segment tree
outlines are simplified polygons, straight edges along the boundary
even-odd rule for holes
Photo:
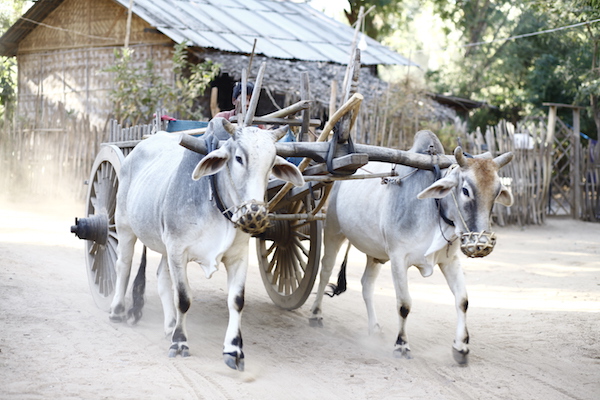
[[[15,108],[17,89],[17,65],[14,57],[0,57],[0,118],[7,120],[11,119]],[[11,0],[7,5],[5,2],[0,10],[0,35],[4,34],[14,23],[31,5],[31,1],[21,0]]]
[[[430,82],[440,91],[448,91],[457,95],[486,101],[498,107],[496,111],[479,110],[471,121],[479,125],[494,124],[500,117],[515,121],[534,112],[546,112],[541,103],[547,101],[571,104],[582,99],[586,90],[597,93],[598,83],[597,39],[596,28],[591,25],[529,36],[529,34],[598,18],[598,0],[557,1],[553,0],[530,1],[478,0],[448,2],[444,0],[433,0],[436,11],[448,24],[448,30],[454,29],[463,34],[459,43],[463,49],[454,66],[430,73]],[[595,136],[596,128],[590,128],[589,121],[583,121],[582,125]],[[593,103],[599,100],[592,100],[592,109],[598,109]],[[518,37],[513,40],[502,40],[510,37]]]
[[[364,33],[370,37],[379,40],[389,35],[396,25],[398,20],[402,18],[403,12],[403,0],[348,0],[350,9],[343,11],[351,27],[357,22],[361,5],[366,13],[373,5],[374,9],[364,17]]]
[[[136,67],[132,59],[133,54],[130,48],[116,49],[115,54],[116,61],[113,66],[106,68],[105,71],[114,73],[114,87],[109,94],[114,105],[113,110],[115,118],[125,124],[135,125],[145,120],[149,120],[154,112],[159,108],[164,108],[184,119],[200,119],[202,110],[193,101],[203,93],[218,71],[220,66],[209,61],[197,64],[189,63],[187,56],[187,47],[185,43],[175,45],[172,61],[174,81],[166,81],[156,72],[152,60],[147,60],[143,68]]]

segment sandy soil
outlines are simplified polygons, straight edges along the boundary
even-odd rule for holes
[[[64,202],[60,205],[0,202],[0,398],[5,399],[352,399],[598,399],[600,394],[600,224],[552,219],[543,226],[497,228],[499,240],[493,254],[482,260],[463,259],[470,297],[468,326],[471,336],[471,355],[468,367],[456,366],[450,353],[455,323],[454,300],[438,269],[431,278],[422,278],[416,269],[411,269],[410,285],[413,303],[408,329],[414,360],[404,360],[391,357],[397,330],[394,295],[389,267],[383,269],[376,292],[377,310],[385,332],[369,338],[366,327],[366,314],[360,293],[360,277],[365,256],[352,252],[348,276],[350,291],[342,297],[324,300],[325,328],[309,328],[307,318],[313,294],[302,308],[292,312],[275,308],[263,288],[255,257],[251,257],[243,320],[246,372],[231,371],[222,361],[221,347],[227,321],[225,273],[223,268],[208,281],[194,263],[189,268],[194,300],[187,320],[192,357],[168,359],[169,342],[162,334],[162,317],[154,273],[148,273],[147,303],[143,320],[136,326],[109,323],[108,314],[95,307],[87,281],[82,242],[68,232],[75,216],[83,216],[83,205]],[[158,257],[150,257],[150,271],[157,267]]]

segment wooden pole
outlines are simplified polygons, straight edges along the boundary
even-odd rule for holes
[[[302,112],[302,123],[298,139],[298,141],[305,141],[305,137],[307,136],[309,127],[310,119],[310,114],[309,109],[304,109]],[[301,73],[301,100],[309,100],[310,98],[309,76],[307,71]]]
[[[246,120],[246,113],[247,91],[247,69],[242,69],[242,73],[241,92],[240,97],[241,95],[240,101],[241,107],[240,114],[241,118],[238,118],[238,124],[243,128]]]
[[[254,118],[260,95],[261,88],[265,70],[266,68],[266,62],[263,62],[260,68],[256,79],[247,114],[243,120],[245,126],[251,125]]]
[[[330,93],[329,112],[329,116],[331,116],[335,113],[336,109],[337,99],[337,81],[332,79]]]
[[[255,53],[255,51],[257,40],[255,37],[252,50],[249,62],[247,69],[248,69],[247,74],[249,76],[251,76],[251,68],[253,60]]]
[[[134,0],[130,0],[129,4],[127,20],[126,27],[126,34],[124,43],[124,47],[127,48],[129,47],[130,35],[131,28],[132,12],[132,8]]]
[[[573,130],[572,153],[572,157],[573,161],[571,174],[572,178],[573,192],[573,203],[572,217],[578,219],[580,218],[582,209],[581,164],[581,159],[580,122],[580,110],[577,108],[573,108]]]
[[[218,104],[218,87],[214,86],[211,90],[210,104],[211,116],[214,117],[218,112],[219,114],[220,110]]]

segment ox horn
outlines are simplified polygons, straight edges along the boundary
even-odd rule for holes
[[[236,132],[236,128],[232,123],[225,119],[223,121],[223,126],[226,131],[232,136],[234,136]]]
[[[506,165],[507,164],[514,158],[514,156],[512,152],[508,152],[498,156],[493,160],[499,169]]]
[[[459,166],[463,168],[467,168],[468,166],[466,158],[464,156],[462,148],[459,146],[457,146],[454,151],[454,155]]]
[[[289,125],[285,125],[275,130],[271,131],[272,136],[273,136],[275,141],[278,141],[285,136],[289,128]]]

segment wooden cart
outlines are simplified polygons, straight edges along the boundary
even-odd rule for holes
[[[298,189],[278,180],[270,182],[266,196],[269,202],[270,227],[255,239],[260,272],[267,292],[274,303],[281,308],[291,310],[302,306],[311,292],[317,275],[320,258],[322,227],[325,203],[333,182],[339,179],[382,178],[382,175],[358,175],[354,173],[369,161],[381,161],[432,170],[435,163],[444,168],[450,165],[449,159],[366,145],[352,144],[349,135],[362,100],[362,96],[349,90],[344,103],[330,118],[315,142],[276,142],[277,154],[283,157],[305,157],[299,166],[307,183]],[[114,123],[110,141],[102,145],[92,167],[86,201],[85,218],[78,218],[70,230],[85,241],[86,265],[92,294],[97,305],[108,311],[115,289],[118,235],[114,219],[121,164],[127,155],[151,129],[150,125],[122,130]],[[302,127],[301,134],[306,134],[310,125],[319,125],[320,121],[309,120],[308,77],[303,74],[303,99],[290,107],[262,117],[253,117],[264,70],[264,64],[257,77],[254,92],[250,102],[248,114],[242,114],[240,121],[245,124],[260,123],[297,125]],[[190,150],[205,154],[207,150],[203,139],[190,136],[203,130],[194,129],[180,132],[180,144]],[[341,126],[329,141],[329,136],[336,124]],[[161,122],[155,120],[154,131]],[[298,113],[302,114],[300,118],[292,117]],[[245,72],[242,79],[245,84]]]

